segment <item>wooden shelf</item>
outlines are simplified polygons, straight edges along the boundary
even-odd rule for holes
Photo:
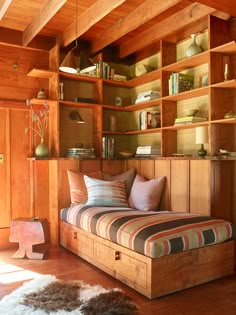
[[[236,124],[236,118],[229,118],[225,119],[222,119],[211,121],[212,124]]]
[[[30,99],[31,104],[34,105],[44,105],[46,102],[48,105],[53,104],[57,104],[57,100],[47,99],[43,99],[34,98]]]
[[[126,82],[129,87],[136,87],[140,85],[142,85],[155,80],[159,80],[161,77],[161,69],[157,69],[157,70],[152,71],[139,77],[137,77]]]
[[[211,87],[216,88],[223,88],[227,89],[232,88],[236,88],[236,79],[232,79],[234,80],[229,80],[221,82],[211,85]]]
[[[162,127],[163,130],[175,130],[186,129],[190,129],[195,128],[201,126],[208,126],[209,124],[209,122],[207,121],[203,121],[205,122],[193,123],[188,124],[176,125],[166,127]]]
[[[152,107],[159,106],[160,106],[161,102],[161,98],[157,99],[155,99],[153,100],[140,103],[131,105],[124,107],[129,111],[133,111],[140,110]]]
[[[47,70],[34,68],[27,74],[29,76],[43,78],[49,78],[47,79],[54,77],[55,75],[56,77],[58,73],[54,71]]]
[[[199,88],[184,92],[168,96],[162,98],[163,100],[176,101],[184,100],[193,98],[198,97],[205,95],[207,95],[209,92],[209,86],[205,86],[207,87],[203,87]]]
[[[236,52],[236,43],[235,41],[231,41],[231,42],[225,44],[212,49],[211,48],[211,52],[215,52],[219,53],[228,54],[226,55],[235,54]]]
[[[74,80],[78,81],[91,83],[95,83],[99,80],[102,80],[96,77],[82,75],[76,74],[71,74],[63,72],[59,72],[60,77],[67,79]]]
[[[206,51],[199,54],[177,62],[164,67],[161,69],[164,71],[176,72],[180,72],[198,66],[209,62],[209,51]]]
[[[95,108],[97,106],[101,106],[100,104],[90,103],[85,103],[70,101],[64,101],[60,100],[59,102],[60,104],[65,106],[80,107]]]

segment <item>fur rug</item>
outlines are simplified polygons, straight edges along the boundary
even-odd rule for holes
[[[55,315],[128,315],[135,315],[139,314],[137,305],[133,303],[129,297],[122,293],[122,291],[118,289],[104,289],[99,285],[93,286],[86,284],[82,281],[62,281],[57,279],[51,275],[44,275],[27,282],[10,294],[4,297],[0,302],[0,314],[3,315]]]

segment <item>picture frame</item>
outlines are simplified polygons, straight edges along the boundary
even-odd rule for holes
[[[208,72],[206,72],[201,74],[200,73],[199,80],[199,87],[200,87],[208,86]]]

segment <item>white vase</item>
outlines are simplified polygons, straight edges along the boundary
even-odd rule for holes
[[[202,48],[201,47],[197,45],[196,40],[197,34],[191,34],[192,42],[188,48],[186,50],[185,55],[186,57],[190,57],[198,54],[202,52]]]

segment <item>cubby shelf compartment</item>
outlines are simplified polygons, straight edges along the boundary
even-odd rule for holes
[[[185,100],[188,99],[202,96],[207,95],[208,95],[209,91],[209,86],[207,86],[205,87],[197,88],[195,89],[180,93],[163,97],[162,99],[164,100],[175,101]]]
[[[177,62],[164,67],[161,69],[164,71],[179,72],[196,67],[209,62],[209,51],[206,51],[199,54]]]
[[[47,70],[34,68],[33,69],[29,71],[27,75],[29,76],[41,78],[51,78],[57,75],[58,73],[54,71]]]

